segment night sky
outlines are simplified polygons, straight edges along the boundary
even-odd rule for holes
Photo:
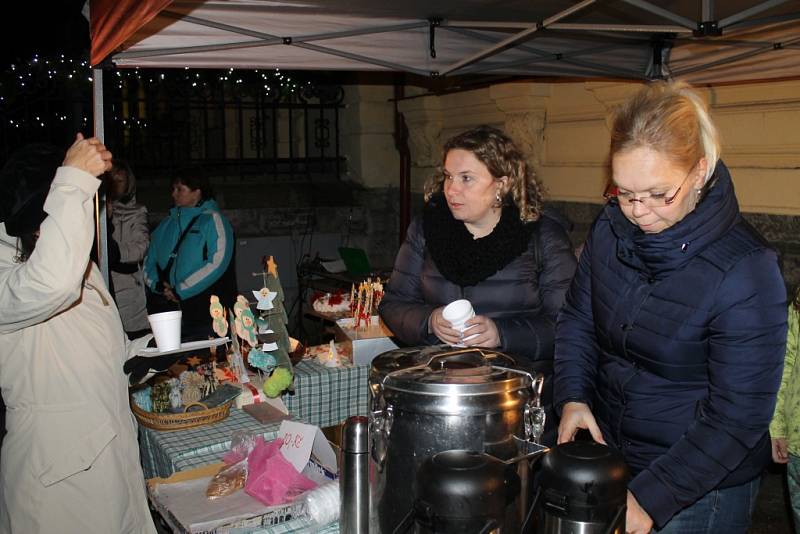
[[[10,63],[30,60],[34,53],[52,55],[64,54],[68,57],[79,59],[88,55],[89,41],[89,24],[80,12],[85,0],[11,0],[3,3],[2,30],[2,47],[0,47],[0,69],[5,70]]]

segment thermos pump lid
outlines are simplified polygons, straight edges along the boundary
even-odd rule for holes
[[[342,428],[341,444],[343,453],[368,453],[368,428],[369,430],[368,418],[364,416],[352,416],[346,420]]]
[[[574,441],[559,445],[551,449],[542,460],[540,480],[544,507],[550,512],[570,519],[586,521],[606,521],[614,515],[618,507],[625,504],[627,495],[628,470],[621,453],[607,446],[590,441]]]

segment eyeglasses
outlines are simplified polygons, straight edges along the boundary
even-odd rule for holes
[[[648,208],[659,207],[663,207],[672,204],[676,199],[687,180],[691,175],[694,170],[695,166],[693,166],[684,178],[675,193],[669,196],[665,193],[654,193],[647,196],[640,196],[637,198],[633,193],[625,191],[620,192],[618,187],[611,183],[602,196],[607,200],[617,199],[620,205],[632,206],[634,202],[639,202]]]

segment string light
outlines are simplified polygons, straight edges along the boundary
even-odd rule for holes
[[[52,111],[54,100],[48,101],[50,115],[26,116],[29,112],[30,96],[39,89],[49,94],[64,95],[63,104],[68,110],[77,96],[84,102],[90,102],[94,75],[91,67],[85,59],[66,58],[64,54],[49,58],[36,54],[29,61],[9,65],[6,71],[0,74],[0,120],[5,119],[10,126],[16,128],[46,128],[49,120],[62,123],[69,120],[69,115],[60,110]],[[106,90],[118,91],[124,95],[126,91],[135,91],[139,88],[150,88],[168,84],[182,85],[196,91],[227,91],[225,87],[236,87],[238,91],[250,89],[254,94],[259,91],[270,99],[282,95],[295,95],[303,88],[312,88],[311,81],[297,81],[277,68],[271,71],[226,69],[222,70],[200,69],[146,70],[142,73],[138,67],[131,69],[119,69],[107,71],[114,81],[106,86]],[[131,110],[123,114],[121,109],[114,109],[110,118],[128,127],[145,128],[148,122],[142,117],[134,116],[135,106],[131,106]],[[88,117],[80,117],[84,124],[88,122]],[[141,102],[137,93],[136,101]]]

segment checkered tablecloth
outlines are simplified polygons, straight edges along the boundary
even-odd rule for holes
[[[140,426],[139,432],[142,467],[146,478],[171,476],[175,472],[218,461],[229,448],[232,434],[236,429],[259,433],[267,440],[275,439],[280,424],[263,425],[239,409],[232,407],[229,417],[218,423],[184,430],[168,431],[157,431]],[[292,416],[297,420],[322,427],[335,425],[352,415],[367,415],[369,366],[356,367],[328,368],[312,360],[304,360],[295,366],[294,393],[284,395],[283,400]]]
[[[284,395],[283,400],[290,413],[299,420],[322,427],[332,426],[340,423],[351,415],[367,415],[369,366],[356,366],[329,368],[311,359],[302,361],[294,367],[294,393]]]
[[[230,448],[232,432],[240,430],[261,434],[268,441],[276,438],[280,424],[263,425],[241,410],[232,407],[228,418],[218,423],[188,429],[171,431],[158,431],[139,426],[140,455],[145,479],[156,477],[166,478],[176,472],[219,461]]]

